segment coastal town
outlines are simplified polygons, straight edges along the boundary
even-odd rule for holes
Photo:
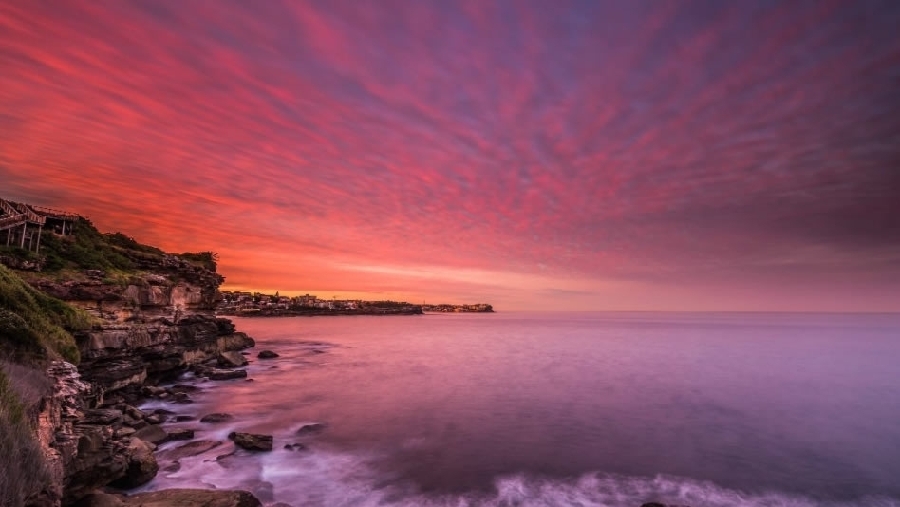
[[[296,296],[284,296],[277,292],[273,294],[245,291],[221,291],[222,298],[217,307],[217,313],[221,315],[238,316],[302,316],[325,315],[412,315],[426,313],[490,313],[494,311],[491,305],[486,303],[457,305],[447,304],[416,304],[386,300],[376,301],[327,299],[308,294]]]

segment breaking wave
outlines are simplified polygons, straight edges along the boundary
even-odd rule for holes
[[[176,487],[207,487],[250,490],[268,506],[280,501],[294,506],[320,506],[472,507],[535,507],[568,506],[593,507],[638,507],[645,502],[656,501],[693,507],[900,507],[900,499],[871,497],[850,501],[828,501],[776,492],[750,494],[721,487],[711,482],[668,476],[644,477],[627,477],[595,472],[571,480],[549,479],[520,475],[509,476],[495,480],[493,493],[482,493],[433,495],[423,494],[410,484],[390,475],[374,466],[375,457],[321,450],[304,453],[277,452],[263,456],[238,453],[230,459],[215,461],[215,454],[221,454],[221,448],[206,455],[182,460],[180,469],[170,473],[165,471],[145,489],[160,489]]]

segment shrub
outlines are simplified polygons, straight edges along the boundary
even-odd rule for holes
[[[77,363],[79,359],[79,352],[74,339],[70,331],[89,329],[95,321],[90,315],[63,302],[33,289],[6,267],[0,265],[0,350],[21,362],[33,362],[46,357],[47,353],[62,357],[71,362]]]
[[[43,485],[47,483],[49,476],[44,458],[26,414],[27,407],[22,403],[3,368],[0,368],[0,507],[16,507],[24,505],[28,496],[40,491]]]

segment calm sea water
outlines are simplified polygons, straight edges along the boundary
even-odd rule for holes
[[[249,370],[252,381],[206,382],[192,405],[166,405],[184,415],[230,412],[236,420],[223,424],[180,423],[199,430],[196,438],[225,440],[231,430],[274,434],[275,451],[262,454],[243,452],[223,461],[214,458],[230,450],[230,442],[201,456],[182,459],[179,471],[164,471],[144,489],[175,487],[249,488],[268,503],[285,502],[294,505],[370,505],[637,506],[652,499],[696,507],[725,506],[900,505],[900,315],[572,313],[546,314],[499,313],[484,315],[235,319],[238,327],[258,339]],[[308,421],[328,424],[321,434],[297,437],[295,431]],[[255,360],[255,351],[268,348],[282,355],[276,360]],[[284,443],[306,443],[308,451],[288,451]]]

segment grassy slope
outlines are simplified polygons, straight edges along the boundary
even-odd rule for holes
[[[0,265],[0,351],[15,361],[28,363],[38,361],[48,357],[61,357],[76,364],[79,359],[78,349],[70,331],[89,329],[93,322],[92,317],[85,312],[33,289],[16,274],[4,266]]]

